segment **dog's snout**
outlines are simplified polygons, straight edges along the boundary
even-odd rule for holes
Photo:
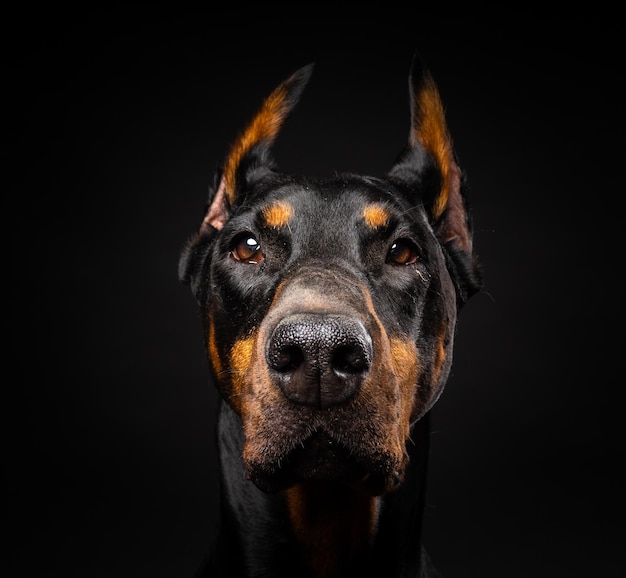
[[[373,352],[371,338],[362,323],[354,318],[338,315],[300,314],[286,317],[275,328],[268,343],[266,355],[268,365],[286,397],[292,402],[319,407],[325,407],[342,403],[351,398],[358,390],[371,365]]]

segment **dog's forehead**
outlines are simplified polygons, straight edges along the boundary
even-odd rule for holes
[[[258,216],[263,226],[274,227],[290,226],[297,222],[300,226],[306,224],[318,228],[318,232],[327,231],[347,232],[345,227],[360,222],[373,229],[392,226],[400,221],[422,221],[419,208],[412,207],[399,196],[390,182],[383,179],[351,175],[338,177],[331,179],[311,179],[293,180],[276,188],[264,198],[258,209]]]

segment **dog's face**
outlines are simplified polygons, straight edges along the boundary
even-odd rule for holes
[[[411,428],[436,402],[448,376],[458,307],[480,287],[480,274],[472,252],[471,225],[463,190],[462,175],[456,163],[435,84],[417,59],[411,70],[412,123],[407,147],[385,178],[342,175],[327,179],[310,179],[277,173],[269,149],[285,116],[296,102],[312,71],[307,66],[279,85],[232,148],[217,179],[200,231],[190,240],[181,257],[181,278],[190,283],[202,310],[208,357],[213,376],[223,398],[240,415],[245,439],[242,458],[249,476],[259,488],[272,492],[306,480],[330,480],[356,485],[375,495],[393,490],[403,479]]]

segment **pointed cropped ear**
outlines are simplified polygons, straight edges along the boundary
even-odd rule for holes
[[[200,228],[200,234],[213,229],[219,230],[223,227],[238,196],[245,187],[247,181],[256,170],[272,170],[274,165],[271,155],[271,147],[285,119],[297,103],[312,73],[313,64],[309,64],[297,71],[277,87],[265,100],[260,109],[244,131],[239,136],[232,145],[221,170],[221,177]]]
[[[419,56],[415,55],[412,62],[409,80],[411,123],[408,145],[390,171],[388,177],[407,189],[415,202],[422,202],[426,208],[441,244],[447,249],[452,261],[450,264],[459,270],[459,294],[462,301],[479,289],[481,283],[479,269],[473,255],[472,224],[468,202],[465,195],[464,176],[458,166],[451,137],[448,131],[443,105],[436,85],[430,73]]]
[[[264,101],[260,109],[246,128],[233,143],[223,165],[215,176],[214,186],[210,189],[208,206],[198,231],[190,238],[183,249],[179,261],[179,278],[183,282],[191,285],[194,294],[198,299],[202,291],[202,269],[205,265],[211,242],[216,232],[223,228],[239,197],[254,176],[265,171],[273,170],[274,164],[271,155],[271,147],[285,119],[297,103],[312,73],[313,63],[301,68],[280,84],[274,90]]]
[[[407,147],[389,173],[391,179],[400,182],[419,193],[440,234],[440,241],[445,242],[455,239],[458,245],[470,253],[472,246],[471,233],[465,216],[465,202],[461,188],[462,175],[456,161],[451,138],[448,131],[442,102],[435,82],[421,59],[416,55],[413,59],[409,79],[411,126]]]

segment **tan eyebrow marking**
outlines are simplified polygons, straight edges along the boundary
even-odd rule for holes
[[[362,214],[365,221],[368,226],[374,229],[383,227],[388,224],[390,217],[390,212],[385,206],[379,203],[372,203],[365,207]]]
[[[269,227],[278,228],[287,225],[293,213],[293,207],[288,203],[284,201],[279,201],[263,209],[262,213],[266,223]]]

